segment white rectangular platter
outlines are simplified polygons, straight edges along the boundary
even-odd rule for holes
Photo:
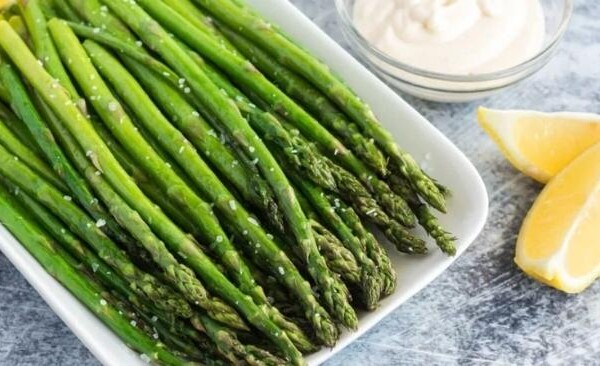
[[[431,254],[422,258],[409,258],[398,254],[389,246],[393,262],[399,274],[398,286],[395,294],[384,300],[375,312],[360,314],[359,330],[352,332],[345,332],[335,348],[324,350],[308,357],[309,365],[319,365],[353,341],[440,275],[472,242],[482,229],[487,216],[488,199],[484,184],[472,164],[451,142],[418,113],[324,33],[298,10],[286,0],[248,0],[254,7],[305,47],[323,60],[365,100],[370,104],[382,122],[393,134],[399,143],[419,161],[427,161],[427,170],[441,182],[452,189],[453,195],[449,203],[449,213],[441,217],[442,224],[458,237],[458,255],[452,259],[433,249]],[[112,366],[125,365],[135,366],[143,364],[142,360],[128,348],[58,283],[43,270],[37,263],[4,228],[0,226],[0,249],[40,294],[48,304],[103,364]]]

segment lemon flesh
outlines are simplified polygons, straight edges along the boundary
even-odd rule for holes
[[[558,174],[543,190],[525,219],[518,238],[515,261],[524,272],[538,280],[565,292],[576,293],[584,291],[600,274],[600,144],[597,144],[578,157]]]
[[[543,113],[531,111],[498,110],[479,108],[478,113],[478,121],[483,128],[498,145],[505,156],[518,170],[540,182],[545,183],[555,176],[579,155],[600,141],[600,115],[568,112],[554,113]]]

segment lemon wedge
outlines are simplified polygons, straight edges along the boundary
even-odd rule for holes
[[[518,238],[515,261],[523,271],[538,280],[565,292],[572,293],[581,292],[600,276],[600,143],[583,153],[550,181],[536,201],[525,219]]]
[[[583,152],[600,140],[600,115],[568,112],[552,113],[545,113],[530,111],[507,110],[505,111],[482,108],[478,109],[478,119],[481,126],[499,146],[504,155],[518,170],[542,183],[546,183]]]

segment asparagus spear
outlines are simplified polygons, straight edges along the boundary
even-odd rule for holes
[[[426,250],[424,241],[413,236],[400,224],[391,219],[379,206],[377,202],[354,176],[342,168],[329,161],[324,157],[319,157],[308,149],[304,155],[311,154],[315,157],[311,160],[318,160],[319,164],[311,163],[312,165],[321,167],[324,165],[329,167],[328,171],[332,174],[336,184],[335,188],[329,188],[340,192],[343,196],[348,198],[363,216],[380,226],[386,235],[401,251],[409,253],[424,253]],[[278,146],[270,146],[276,157],[281,155],[281,147],[286,146],[293,152],[309,145],[299,134],[297,130],[290,128],[287,123],[281,121],[282,125],[268,114],[261,112],[250,103],[243,94],[228,81],[217,71],[204,62],[197,54],[192,54],[197,64],[202,67],[211,80],[226,93],[234,98],[241,111],[246,114],[253,127],[266,132],[265,137],[269,138],[283,136],[292,136],[296,138],[287,140],[279,138]],[[381,194],[380,200],[389,203],[388,207],[402,207],[398,210],[405,213],[399,216],[404,219],[411,218],[407,223],[410,227],[414,225],[414,216],[408,207],[404,208],[404,201],[397,202],[389,187],[375,177],[370,176],[367,180],[371,186],[380,187],[376,190]],[[278,160],[282,162],[294,162],[288,155],[288,159]],[[290,131],[289,135],[285,131],[281,132],[283,126]],[[288,144],[282,143],[281,140],[288,141]]]
[[[123,148],[113,137],[109,131],[98,121],[92,121],[93,126],[118,161],[125,170],[135,181],[142,190],[154,203],[158,204],[173,221],[189,234],[195,237],[199,237],[200,233],[199,228],[191,221],[189,217],[176,206],[168,197],[164,195],[164,191],[140,168]]]
[[[44,15],[47,19],[58,17],[58,15],[55,10],[54,7],[54,0],[45,0],[40,3],[40,5],[41,9]]]
[[[153,317],[139,310],[117,293],[111,292],[107,300],[114,304],[116,308],[124,314],[137,328],[141,330],[148,336],[163,343],[170,351],[191,361],[198,362],[207,365],[216,365],[223,366],[227,364],[215,356],[216,353],[210,354],[215,347],[212,344],[208,349],[204,343],[197,343],[193,344],[187,339],[171,332],[169,328],[157,321],[152,322]],[[88,277],[93,281],[94,277],[88,274]]]
[[[7,127],[22,143],[26,145],[37,155],[43,158],[43,154],[41,154],[38,146],[25,124],[7,107],[2,103],[0,103],[0,117]],[[7,103],[10,103],[10,99]]]
[[[132,40],[133,36],[128,27],[110,12],[106,6],[103,6],[99,0],[62,0],[67,2],[76,13],[86,21],[96,25],[95,26],[99,29],[104,30],[118,34],[128,40]]]
[[[406,198],[416,216],[420,224],[435,241],[439,248],[445,253],[449,255],[455,255],[456,251],[455,238],[441,226],[436,216],[434,215],[426,204],[422,203],[418,196],[403,176],[398,175],[390,176],[391,187]]]
[[[412,240],[415,247],[423,246],[422,242],[413,237],[404,230],[385,230],[391,226],[398,227],[398,224],[392,223],[373,198],[353,176],[337,166],[330,164],[333,171],[334,177],[342,190],[342,194],[352,200],[353,204],[362,214],[383,227],[390,240],[401,246],[406,246],[407,240]],[[232,96],[243,113],[247,114],[250,120],[256,128],[261,128],[265,131],[278,131],[278,124],[270,115],[263,113],[252,105],[243,95],[215,70],[203,62],[201,58],[193,58],[203,69],[215,84]],[[171,80],[179,80],[175,73],[158,61],[128,45],[124,42],[103,32],[93,32],[83,26],[72,24],[69,25],[79,34],[99,41],[137,60],[146,65],[158,74],[164,75]],[[294,157],[293,151],[301,151],[298,147],[294,145],[288,134],[276,132],[266,136],[276,137],[282,135],[289,139],[289,144],[282,146],[288,146],[288,157]],[[325,163],[308,165],[322,167]],[[138,77],[143,77],[142,73],[138,73]],[[297,133],[295,141],[300,139]],[[400,234],[400,238],[393,236]],[[167,87],[163,86],[161,90]]]
[[[347,249],[344,246],[336,236],[327,229],[317,220],[311,218],[311,225],[318,245],[326,259],[329,267],[335,273],[341,276],[347,284],[358,285],[361,281],[361,271],[357,262],[352,253]]]
[[[63,67],[46,27],[46,22],[38,1],[21,2],[21,10],[24,15],[31,33],[36,52],[39,59],[42,60],[47,69],[65,86],[73,99],[77,100],[78,105],[82,112],[87,113],[85,101],[80,98],[77,91]],[[152,261],[148,252],[141,250],[126,233],[122,232],[121,228],[114,222],[112,217],[108,217],[106,227],[108,233],[113,233],[120,243],[126,247],[129,254],[133,254],[136,264],[147,268]],[[39,99],[38,95],[34,95],[39,109],[43,109],[47,118],[52,119],[56,118]],[[98,220],[105,220],[101,218]]]
[[[385,212],[380,209],[377,202],[362,186],[353,176],[343,169],[331,163],[331,170],[337,185],[342,189],[341,194],[351,200],[354,206],[362,215],[381,227],[389,239],[397,245],[403,251],[410,253],[421,253],[424,249],[424,242],[416,238],[400,225],[389,218]],[[153,70],[158,74],[165,75],[170,80],[178,80],[177,75],[161,63],[150,56],[144,54],[122,41],[103,32],[92,32],[84,26],[70,24],[78,34],[97,40],[139,61]],[[272,117],[262,112],[251,104],[243,95],[215,70],[203,62],[201,58],[195,57],[196,64],[204,65],[203,69],[215,84],[232,96],[243,113],[247,114],[250,120],[256,128],[262,127],[267,131],[278,128],[272,124]],[[298,150],[293,144],[284,146],[290,146],[290,151]],[[389,191],[389,188],[385,188],[381,191]],[[387,195],[393,202],[393,196]],[[376,179],[373,184],[379,184]]]
[[[329,129],[335,132],[342,140],[344,144],[352,149],[358,156],[381,176],[387,176],[387,159],[375,144],[373,140],[365,137],[356,124],[350,122],[322,93],[296,74],[276,62],[271,56],[239,34],[226,27],[219,28],[239,51],[285,92],[304,106],[322,123]]]
[[[200,199],[162,160],[139,134],[126,115],[122,113],[121,106],[115,101],[112,110],[103,102],[98,99],[114,99],[106,86],[102,82],[91,64],[84,71],[82,66],[87,58],[84,51],[80,50],[79,54],[72,52],[81,47],[74,36],[68,37],[70,30],[67,26],[60,22],[54,21],[51,26],[58,47],[65,59],[78,60],[77,67],[71,68],[75,76],[81,82],[91,74],[99,81],[92,85],[91,81],[84,85],[85,91],[93,102],[104,121],[125,147],[129,147],[131,155],[138,158],[138,164],[145,166],[147,172],[153,175],[158,182],[164,183],[163,187],[175,202],[186,209],[188,214],[203,228],[205,239],[213,243],[212,247],[225,262],[245,293],[252,294],[254,298],[265,298],[261,288],[257,287],[254,280],[244,266],[237,253],[220,227],[208,204]],[[171,146],[177,149],[175,156],[188,159],[196,157],[195,153],[187,140],[182,136],[175,136],[177,145]],[[86,7],[79,6],[80,12],[88,14],[88,18],[95,20],[99,17],[94,12],[93,1]],[[138,85],[138,95],[146,98],[146,105],[152,105],[145,93]],[[194,170],[188,175],[201,179],[204,174]],[[123,114],[122,118],[116,120],[113,116],[117,109]],[[127,90],[127,96],[136,94]],[[131,107],[136,108],[136,103],[130,103]],[[187,167],[187,161],[180,165]],[[164,120],[160,112],[156,111],[160,117]],[[175,191],[172,187],[179,187]],[[123,127],[124,122],[127,132]],[[103,50],[97,50],[100,54]]]
[[[369,310],[376,309],[382,291],[381,279],[377,268],[375,264],[366,254],[361,243],[354,234],[350,228],[346,226],[343,220],[335,213],[335,209],[326,198],[325,193],[316,186],[296,175],[291,176],[297,186],[303,193],[312,206],[341,240],[345,247],[349,249],[354,256],[361,270],[359,284],[361,291],[363,302]]]
[[[5,103],[9,103],[10,102],[9,98],[9,94],[8,91],[5,86],[1,83],[0,84],[0,100]]]
[[[252,217],[227,189],[193,149],[182,150],[180,146],[188,146],[188,142],[180,132],[167,121],[142,88],[119,62],[98,45],[90,41],[86,41],[84,45],[93,61],[112,84],[114,88],[137,114],[140,121],[171,155],[185,169],[197,188],[204,194],[231,225],[236,226],[239,233],[245,233],[253,243],[263,249],[259,250],[262,260],[267,261],[276,256],[279,250],[264,231],[258,226]],[[281,328],[287,331],[292,340],[306,348],[311,348],[310,343],[297,327],[283,319],[277,310],[269,306],[262,289],[256,283],[241,256],[238,255],[235,263],[230,263],[231,271],[240,284]],[[216,244],[223,250],[218,255],[232,257],[232,253],[238,254],[228,239],[224,239]],[[289,263],[283,263],[286,269],[293,271],[291,275],[299,277],[295,268]],[[129,67],[133,69],[139,66],[133,63],[129,63]],[[125,122],[124,120],[119,127],[123,130]],[[271,272],[278,273],[277,269],[273,268]]]
[[[25,1],[21,0],[19,3],[19,7],[22,13],[32,40],[33,48],[37,57],[41,61],[45,68],[49,70],[62,86],[66,88],[74,100],[80,99],[78,93],[62,65],[54,45],[47,30],[47,26],[46,19],[40,6],[40,0],[29,0]]]
[[[396,144],[392,135],[384,128],[380,124],[370,107],[351,91],[349,87],[332,74],[328,67],[302,48],[296,45],[288,38],[284,36],[268,22],[230,0],[193,0],[216,18],[230,27],[239,31],[263,48],[282,65],[300,74],[311,82],[334,102],[362,128],[363,132],[374,139],[382,150],[396,163],[401,167],[402,174],[408,179],[419,194],[429,203],[440,210],[445,212],[445,199],[436,186],[422,171],[413,158]]]
[[[387,210],[389,214],[410,226],[414,223],[415,219],[405,201],[400,197],[394,194],[384,181],[379,180],[373,172],[326,129],[266,78],[246,59],[229,50],[209,35],[196,28],[182,16],[160,1],[141,0],[137,2],[153,16],[193,48],[219,66],[231,77],[241,84],[248,94],[254,97],[255,102],[265,102],[274,110],[290,121],[307,136],[316,141],[330,154],[361,179],[366,186],[370,188],[381,204]]]
[[[0,55],[0,79],[4,84],[9,86],[9,90],[12,106],[25,124],[34,138],[52,168],[68,187],[76,200],[95,220],[107,223],[103,229],[119,242],[124,243],[130,242],[131,238],[124,234],[119,226],[106,211],[105,209],[93,195],[88,185],[76,171],[60,149],[55,143],[52,133],[45,124],[32,102],[23,83],[11,64]],[[61,87],[54,79],[48,96],[53,95]]]
[[[73,10],[69,3],[65,0],[45,0],[47,1],[51,1],[53,5],[52,9],[53,8],[57,14],[59,14],[61,18],[71,21],[78,21],[79,17],[77,13]]]
[[[116,291],[140,310],[140,314],[153,314],[153,325],[164,330],[160,333],[170,332],[188,338],[198,346],[203,340],[199,334],[176,318],[155,307],[146,299],[142,299],[129,288],[126,281],[112,272],[108,266],[82,243],[55,217],[33,199],[21,191],[12,189],[15,195],[27,209],[50,233],[58,241],[76,258],[84,263],[88,267],[90,272],[99,276],[105,284]],[[232,332],[214,322],[210,317],[202,314],[195,314],[192,319],[203,323],[203,329],[212,326],[212,328],[219,327],[219,332],[209,332],[217,347],[221,353],[230,359],[236,360],[238,356],[230,353],[230,349],[235,348],[244,349],[245,346],[239,343]],[[216,363],[204,354],[200,359],[211,364]],[[247,359],[255,360],[254,356],[248,354]],[[178,337],[170,335],[172,339]]]
[[[163,277],[187,299],[190,303],[195,304],[206,310],[209,315],[225,324],[242,329],[246,328],[243,321],[235,311],[218,299],[211,296],[190,268],[180,263],[169,251],[164,244],[152,231],[137,212],[130,207],[112,188],[105,180],[94,165],[89,162],[69,132],[50,114],[47,119],[53,126],[58,138],[71,160],[77,167],[81,173],[85,177],[112,214],[150,254],[153,260],[162,270]]]
[[[12,15],[8,20],[9,24],[11,24],[11,25],[23,40],[28,44],[32,43],[31,42],[30,36],[27,30],[27,28],[23,19],[20,15]]]
[[[68,95],[61,89],[53,89],[54,81],[37,62],[25,45],[6,22],[0,22],[0,45],[16,64],[33,87],[44,97],[46,102],[63,122],[85,151],[90,151],[93,159],[103,170],[106,178],[127,202],[137,210],[160,236],[181,255],[205,282],[211,291],[235,306],[247,319],[252,324],[276,344],[294,364],[304,364],[300,354],[282,331],[266,317],[250,298],[243,295],[234,285],[230,283],[206,255],[199,250],[195,242],[180,230],[157,208],[150,202],[118,163],[108,148],[99,137],[89,122],[71,102]]]
[[[225,90],[233,98],[243,114],[247,116],[254,127],[265,137],[281,146],[287,160],[300,168],[312,179],[317,183],[329,189],[335,189],[335,182],[326,164],[320,161],[319,156],[313,152],[309,146],[284,130],[275,117],[258,109],[242,94],[238,91],[197,55],[193,55],[196,62],[207,74],[215,84]],[[153,78],[155,83],[165,84],[165,81],[159,81],[159,74],[163,76],[176,86],[183,87],[179,82],[180,78],[165,65],[118,38],[102,32],[94,32],[88,27],[76,24],[69,23],[70,27],[79,35],[95,40],[145,64],[158,74],[148,76],[147,70],[135,72],[137,77],[143,79]],[[160,97],[166,98],[164,90],[170,86],[160,85],[161,92]],[[175,108],[172,104],[181,104],[169,102],[165,108],[176,109],[180,115],[180,108]],[[171,98],[183,99],[172,92]],[[212,152],[210,156],[216,156]],[[244,192],[243,186],[240,192]],[[269,215],[273,215],[273,210]]]
[[[15,194],[23,204],[55,239],[72,255],[87,266],[91,272],[99,276],[104,283],[124,297],[143,313],[152,314],[156,320],[151,322],[158,326],[168,327],[170,332],[189,337],[197,344],[202,338],[192,329],[188,329],[187,325],[171,315],[163,312],[161,309],[155,308],[147,298],[141,298],[128,287],[127,282],[117,275],[99,258],[65,228],[59,220],[33,199],[21,191],[15,191]],[[239,348],[243,349],[243,345],[239,343],[233,332],[218,324],[205,314],[196,314],[192,316],[193,321],[203,325],[201,329],[212,327],[213,331],[207,333],[215,343],[221,353],[229,359],[236,360],[241,353],[237,355],[230,353],[231,348]],[[213,329],[219,329],[218,333]],[[253,359],[252,355],[247,357]]]
[[[100,259],[66,229],[59,220],[33,199],[21,191],[13,190],[14,194],[23,204],[51,234],[54,238],[62,244],[67,251],[76,258],[84,263],[92,273],[99,276],[105,284],[116,291],[140,310],[140,314],[153,314],[152,324],[160,328],[168,328],[169,332],[188,337],[197,344],[202,341],[202,336],[173,316],[165,313],[160,309],[154,307],[147,297],[143,299],[138,296],[128,287],[127,282],[117,275]],[[193,321],[202,324],[202,329],[212,328],[213,332],[207,332],[212,338],[221,353],[229,359],[234,360],[240,355],[244,358],[243,352],[236,354],[231,353],[231,348],[242,349],[247,346],[240,344],[233,332],[218,324],[205,314],[197,314],[192,317]],[[213,360],[204,355],[201,359],[210,364],[214,364]],[[254,361],[254,356],[250,354],[244,357]]]
[[[237,52],[236,48],[231,43],[217,28],[213,23],[213,19],[208,16],[199,8],[189,0],[162,0],[163,2],[183,16],[196,27],[212,35],[224,47],[226,47],[233,52]]]
[[[57,178],[54,172],[48,167],[44,161],[40,159],[37,155],[23,144],[15,134],[10,130],[0,118],[0,143],[9,151],[34,171],[56,187],[65,192],[68,190],[64,185],[61,180]]]
[[[132,157],[160,184],[173,201],[178,202],[203,230],[204,238],[212,244],[219,255],[223,258],[231,260],[228,265],[238,273],[241,266],[237,253],[222,230],[208,203],[200,199],[183,180],[179,178],[139,133],[121,106],[112,95],[108,88],[87,57],[84,50],[66,24],[59,21],[50,21],[50,28],[60,53],[65,60],[71,60],[70,69],[108,128],[120,141],[123,147],[127,148]],[[178,136],[177,146],[173,146],[179,155],[185,156],[189,160],[193,155],[193,150],[184,138]],[[250,292],[260,290],[255,288],[253,278],[246,278],[246,282],[239,282],[243,289]],[[88,52],[93,59],[102,52],[101,48]],[[198,174],[197,170],[189,175]],[[204,176],[198,175],[199,180]]]
[[[388,296],[392,294],[396,287],[396,282],[397,276],[389,257],[385,250],[380,244],[371,232],[364,227],[359,217],[353,209],[345,205],[343,201],[333,197],[333,205],[336,209],[336,212],[344,222],[353,232],[356,236],[361,241],[362,245],[366,250],[367,254],[379,269],[382,277],[382,289],[383,295]]]
[[[209,220],[209,225],[213,225],[213,228],[209,227],[208,232],[215,235],[209,238],[215,238],[214,245],[219,256],[227,261],[232,274],[237,278],[244,291],[252,295],[256,300],[260,300],[262,304],[266,307],[266,298],[263,293],[261,288],[257,286],[249,271],[245,267],[234,248],[229,242],[224,232],[214,230],[220,230],[217,222],[211,223]],[[201,204],[208,206],[204,203],[194,204],[194,198],[198,202],[202,202],[185,185],[180,183],[179,179],[168,169],[160,169],[159,167],[154,169],[147,169],[154,172],[155,171],[163,174],[156,174],[155,178],[159,180],[165,176],[165,172],[170,173],[173,178],[166,185],[167,187],[174,182],[182,187],[186,194],[185,201],[192,201],[193,204],[191,213],[196,214],[196,218],[204,227],[206,231],[206,219],[211,217],[209,208],[203,212],[198,210]],[[63,34],[63,37],[59,39],[57,35],[61,33],[60,23],[51,23],[51,28],[60,50],[64,57],[74,60],[81,71],[85,71],[86,77],[94,72],[90,69],[89,73],[85,68],[81,66],[81,60],[83,59],[80,54],[68,53],[77,47],[75,38]],[[139,148],[146,144],[138,135],[137,140],[132,138],[134,128],[130,121],[126,121],[124,116],[117,122],[111,121],[121,126],[115,127],[115,124],[111,125],[113,131],[117,130],[123,131],[125,126],[129,126],[129,133],[127,137],[124,135],[116,135],[122,136],[121,141],[129,146],[135,145],[137,149],[133,152],[141,156]],[[178,146],[173,146],[176,150],[175,157],[181,156],[185,159],[182,163],[182,166],[196,166],[199,160],[194,160],[195,154],[191,148],[187,153],[183,152],[180,144],[183,143],[187,148],[187,141],[181,136],[175,136]],[[93,99],[99,100],[98,96],[105,99],[112,99],[112,96],[107,91],[106,87],[101,85],[94,85],[87,88],[84,87],[86,93]],[[104,110],[105,106],[92,102],[104,117],[106,122],[110,124],[111,116],[114,111],[110,111],[110,105],[107,110]],[[190,172],[190,176],[199,178],[203,177],[201,186],[203,187],[205,178],[206,171],[210,171],[208,167],[204,166],[204,172],[196,170]],[[144,165],[144,161],[151,161],[150,157],[152,153],[151,149],[147,148],[140,163]],[[285,329],[290,332],[299,330],[294,328],[291,324],[278,322],[280,326],[285,325]],[[230,207],[230,203],[234,200],[230,194],[229,197],[222,198],[222,202],[227,201],[227,206]],[[101,54],[103,50],[97,50],[89,53],[95,58],[96,54]],[[277,316],[272,309],[268,308],[269,313],[273,316]],[[80,82],[82,81],[81,75],[74,71],[75,76],[79,78]],[[303,341],[303,336],[294,333],[295,338],[299,338]],[[128,89],[128,95],[136,94],[130,89]],[[63,26],[62,33],[69,28],[64,25]],[[146,105],[153,105],[150,101],[146,100]],[[144,92],[139,88],[142,96],[145,96]],[[152,124],[158,121],[152,118]],[[114,109],[118,108],[115,101]],[[159,118],[161,118],[160,112],[157,111]],[[114,70],[112,66],[106,68]],[[218,181],[215,176],[213,182]],[[280,316],[276,320],[283,320]],[[165,131],[168,135],[170,131]],[[169,143],[174,142],[171,139]],[[173,136],[172,132],[169,136]],[[248,220],[243,221],[248,223]],[[137,108],[132,105],[134,109]],[[164,121],[167,125],[169,123]]]
[[[260,175],[256,175],[245,166],[238,159],[222,142],[214,130],[186,100],[178,91],[150,69],[130,59],[124,59],[129,69],[143,86],[147,90],[166,113],[171,116],[170,120],[179,128],[205,158],[211,162],[219,171],[241,194],[245,201],[250,202],[255,207],[263,211],[264,216],[271,218],[272,225],[280,230],[283,230],[283,219],[280,214],[269,187]]]
[[[151,298],[162,308],[189,317],[191,310],[188,304],[184,301],[169,288],[162,285],[153,277],[139,270],[129,259],[100,229],[104,222],[100,221],[93,221],[76,205],[69,198],[39,177],[6,150],[0,146],[0,161],[2,161],[1,174],[25,191],[35,197],[64,221],[69,222],[71,229],[88,242],[96,251],[99,256],[130,282],[132,287]]]
[[[298,245],[303,252],[311,276],[323,291],[323,298],[328,309],[348,327],[354,328],[357,323],[357,318],[347,299],[348,293],[341,282],[332,275],[318,249],[306,218],[285,175],[265,145],[249,126],[231,100],[220,91],[169,34],[141,8],[136,4],[119,0],[102,0],[107,5],[147,43],[166,60],[168,64],[187,80],[191,90],[201,100],[208,112],[215,114],[232,137],[251,155],[258,159],[257,165],[271,186],[294,234]]]
[[[231,356],[231,360],[240,359],[244,360],[247,364],[251,365],[262,366],[283,365],[284,363],[276,357],[257,347],[242,344],[237,338],[235,334],[227,330],[217,323],[210,319],[200,317],[192,319],[192,322],[195,326],[201,328],[213,339],[218,339],[224,348],[222,350]]]
[[[170,365],[192,365],[193,363],[187,361],[172,353],[155,340],[147,336],[143,332],[131,325],[129,320],[103,298],[104,290],[86,279],[74,268],[55,249],[55,245],[41,229],[30,220],[26,219],[26,215],[2,188],[0,191],[0,221],[21,243],[43,267],[121,338],[131,347],[142,354],[147,358]]]

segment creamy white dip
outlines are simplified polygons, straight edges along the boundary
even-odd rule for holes
[[[539,0],[356,0],[353,15],[355,25],[361,34],[377,48],[398,61],[426,70],[449,74],[478,74],[501,70],[518,64],[534,56],[543,46],[545,27],[543,10]]]

